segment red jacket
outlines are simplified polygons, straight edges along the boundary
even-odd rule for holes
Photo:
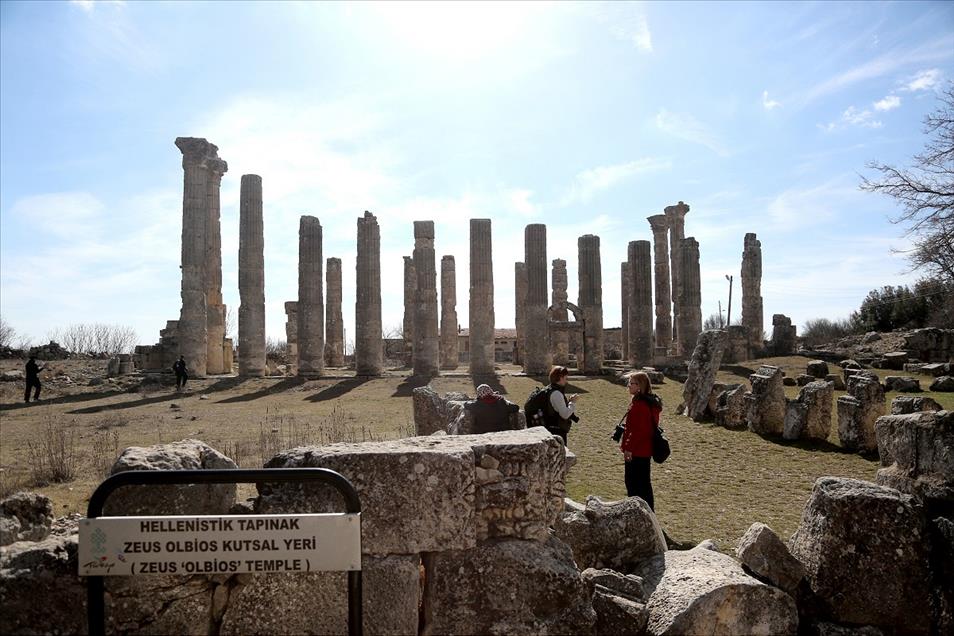
[[[622,439],[621,446],[622,451],[629,451],[634,457],[652,457],[652,446],[653,428],[658,427],[661,408],[656,404],[652,404],[644,399],[634,398],[627,413],[625,432]]]

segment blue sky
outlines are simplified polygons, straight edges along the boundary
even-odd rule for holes
[[[230,165],[222,185],[224,300],[237,311],[238,192],[241,174],[261,174],[264,188],[267,333],[284,338],[283,302],[297,296],[297,217],[318,215],[324,229],[324,255],[343,258],[346,338],[353,333],[356,217],[369,208],[381,221],[384,325],[398,326],[402,316],[402,257],[413,249],[413,219],[436,221],[436,253],[456,256],[459,319],[467,326],[468,218],[493,219],[496,326],[513,326],[513,262],[523,259],[523,229],[528,222],[548,224],[548,257],[568,260],[571,301],[576,297],[576,238],[588,232],[602,237],[604,324],[620,325],[619,265],[631,240],[652,239],[647,217],[682,199],[691,205],[685,233],[700,240],[704,317],[727,302],[726,274],[736,275],[734,314],[739,315],[739,274],[743,235],[755,231],[762,242],[764,314],[770,331],[772,313],[786,313],[799,325],[809,318],[847,316],[873,287],[916,280],[894,249],[907,246],[900,229],[886,220],[895,210],[891,201],[857,190],[868,159],[904,163],[922,147],[921,118],[935,107],[937,91],[954,76],[954,3],[775,3],[441,4],[0,2],[0,314],[19,331],[42,341],[49,331],[78,321],[132,324],[142,343],[155,342],[166,320],[178,318],[182,175],[176,136],[206,136]]]

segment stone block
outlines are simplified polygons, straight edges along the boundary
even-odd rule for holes
[[[222,619],[219,633],[223,636],[253,634],[347,634],[347,574],[343,572],[318,572],[275,575],[240,575],[241,582],[231,590]],[[418,629],[421,581],[419,555],[395,555],[384,557],[373,557],[365,555],[362,559],[362,597],[364,634],[416,634]]]
[[[937,377],[945,375],[949,375],[951,368],[951,363],[930,363],[922,365],[919,371],[922,374]]]
[[[829,371],[827,363],[822,360],[812,360],[807,363],[806,370],[807,374],[819,379],[823,379],[828,375]]]
[[[806,577],[806,570],[799,561],[793,557],[784,542],[767,525],[757,522],[752,525],[741,538],[736,549],[736,554],[744,566],[756,576],[778,587],[795,598],[799,585]]]
[[[878,484],[918,496],[927,501],[954,504],[954,411],[939,411],[884,416],[877,419],[875,426],[881,467],[876,475]]]
[[[788,376],[784,377],[783,378],[783,385],[786,386],[797,386],[797,383],[796,378]]]
[[[834,390],[842,391],[846,389],[846,385],[841,375],[833,374],[828,374],[824,379],[828,382],[832,383]]]
[[[798,619],[794,600],[781,590],[763,583],[745,573],[740,564],[731,557],[702,547],[697,547],[686,551],[671,550],[647,560],[636,570],[636,574],[642,577],[649,596],[647,602],[649,613],[647,633],[652,635],[673,634],[762,634],[767,635],[796,634]]]
[[[950,376],[939,376],[930,385],[929,389],[934,392],[954,392],[954,377]]]
[[[847,386],[848,395],[840,396],[837,400],[838,430],[840,443],[845,449],[870,452],[876,450],[877,444],[874,429],[874,421],[885,413],[884,389],[877,379],[863,372],[850,376]]]
[[[128,486],[117,489],[109,498],[103,513],[110,516],[227,514],[236,499],[236,484],[191,484],[174,486]],[[234,461],[199,440],[187,439],[181,441],[145,447],[130,447],[125,449],[111,468],[111,474],[134,470],[170,470],[233,469],[238,467]]]
[[[886,376],[884,380],[885,391],[910,392],[921,392],[921,388],[919,382],[916,378],[904,376]]]
[[[592,602],[596,617],[594,628],[594,634],[611,634],[619,636],[640,636],[645,633],[649,617],[649,612],[645,604],[617,594],[598,584],[594,591]]]
[[[424,556],[426,576],[424,596],[424,624],[421,633],[427,636],[437,634],[578,634],[591,633],[596,617],[592,607],[590,586],[583,579],[573,560],[573,555],[569,547],[555,537],[550,537],[545,543],[506,539],[489,542],[468,550],[436,552]]]
[[[903,370],[903,365],[909,361],[909,357],[907,351],[897,351],[893,352],[885,353],[882,358],[883,360],[883,368],[894,370]]]
[[[797,386],[803,387],[809,383],[815,381],[816,377],[812,375],[806,374],[799,374],[796,378],[796,382]]]
[[[794,440],[798,439],[827,440],[831,432],[833,388],[832,384],[822,380],[817,380],[805,385],[801,390],[797,399],[787,402],[783,434],[784,439]]]
[[[942,410],[942,406],[932,398],[928,397],[900,396],[896,396],[891,403],[891,415],[898,415],[914,413],[925,411],[938,411]]]
[[[927,633],[930,623],[929,570],[924,512],[921,504],[912,496],[868,482],[847,478],[821,477],[815,483],[800,524],[788,543],[793,555],[805,566],[813,592],[823,601],[832,619],[842,623],[877,626],[890,631],[896,630],[914,633]]]
[[[838,363],[841,368],[844,369],[848,368],[861,369],[861,365],[856,360],[852,359],[845,359]]]
[[[577,508],[563,513],[553,528],[555,535],[570,546],[579,568],[610,568],[617,571],[630,572],[640,561],[666,551],[665,538],[655,516],[646,502],[636,496],[615,502],[605,502],[594,496],[588,496],[584,508]]]
[[[688,377],[683,388],[683,400],[686,405],[686,414],[695,421],[703,421],[707,415],[711,415],[708,410],[709,400],[716,374],[721,363],[722,356],[726,342],[726,332],[722,330],[706,330],[699,335],[688,366]]]
[[[764,365],[749,377],[753,390],[745,395],[746,414],[745,418],[749,429],[754,432],[761,435],[781,435],[783,431],[786,408],[786,400],[782,383],[783,373],[779,367]]]
[[[733,389],[725,391],[719,395],[718,402],[715,413],[716,424],[728,428],[739,428],[745,426],[745,420],[744,416],[745,408],[745,388],[741,385]]]
[[[644,591],[641,578],[631,574],[625,575],[611,569],[603,569],[587,568],[582,573],[583,579],[594,585],[598,585],[608,589],[614,594],[638,601],[644,599]]]
[[[18,492],[0,501],[0,522],[6,522],[8,530],[0,536],[0,546],[7,545],[16,541],[41,541],[49,535],[53,517],[53,508],[51,500],[46,496],[38,493],[30,492]]]

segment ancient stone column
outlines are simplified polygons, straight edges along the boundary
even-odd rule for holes
[[[515,262],[515,321],[517,345],[514,362],[516,364],[523,365],[525,360],[525,355],[526,317],[525,313],[527,286],[527,275],[525,262]]]
[[[317,377],[323,372],[324,358],[324,313],[323,280],[322,231],[318,217],[302,216],[300,220],[299,241],[298,296],[298,376]]]
[[[355,354],[356,375],[381,375],[383,368],[380,260],[380,232],[376,217],[367,211],[357,221],[356,297]]]
[[[470,219],[470,286],[469,309],[469,339],[470,355],[469,370],[472,375],[494,374],[495,350],[494,342],[495,330],[491,219]]]
[[[774,314],[772,319],[773,327],[773,331],[769,345],[772,355],[781,356],[794,354],[795,349],[797,332],[796,327],[792,325],[790,318],[782,314]]]
[[[208,371],[208,324],[206,270],[207,231],[208,225],[208,196],[210,176],[210,163],[219,161],[216,146],[201,138],[180,137],[174,142],[183,154],[182,164],[184,173],[182,238],[181,243],[181,293],[182,305],[177,333],[179,354],[185,357],[189,376],[204,377]]]
[[[240,194],[240,235],[238,272],[240,301],[238,324],[239,356],[239,375],[258,377],[266,374],[264,270],[264,251],[262,181],[261,176],[248,174],[241,177]]]
[[[415,291],[417,284],[417,275],[414,266],[414,261],[412,256],[404,256],[404,311],[402,327],[402,335],[404,342],[405,359],[404,360],[406,366],[411,366],[414,335],[414,315]]]
[[[604,345],[600,240],[598,236],[588,234],[578,238],[578,305],[582,311],[584,323],[583,342],[583,362],[577,366],[587,375],[599,374],[602,369]]]
[[[621,263],[621,336],[622,358],[627,362],[630,358],[629,323],[630,297],[632,285],[631,278],[631,267],[628,260]]]
[[[441,260],[441,309],[440,332],[440,369],[456,369],[459,365],[459,355],[458,318],[456,308],[456,269],[454,255],[444,255]]]
[[[670,263],[668,237],[669,225],[666,215],[658,214],[647,218],[651,226],[653,234],[653,254],[655,285],[655,346],[660,357],[665,356],[672,341],[672,320],[671,316],[672,304],[670,284]]]
[[[650,241],[641,241],[631,241],[628,245],[628,258],[630,265],[630,276],[632,283],[629,304],[629,336],[630,364],[635,368],[653,364],[653,317],[652,294],[652,259]]]
[[[417,280],[415,296],[413,355],[413,371],[415,375],[427,377],[437,375],[439,366],[438,299],[436,276],[434,242],[435,233],[433,221],[414,221],[415,248],[413,254],[414,264]]]
[[[222,293],[221,237],[220,220],[220,189],[222,176],[227,170],[227,163],[218,158],[207,161],[209,173],[207,183],[206,277],[207,321],[207,372],[211,374],[232,373],[231,365],[226,369],[224,346],[226,336],[225,329],[226,308],[223,302]]]
[[[683,356],[690,356],[696,344],[697,339],[702,330],[701,291],[699,256],[699,243],[692,237],[682,239],[680,246],[681,266],[680,264],[681,292],[679,322],[677,329],[680,351]]]
[[[333,257],[326,259],[326,283],[327,287],[325,333],[325,364],[330,367],[340,367],[344,365],[344,329],[342,311],[342,302],[343,298],[341,260]]]
[[[679,252],[681,248],[681,242],[685,235],[685,216],[689,211],[689,206],[680,200],[676,205],[664,207],[664,211],[669,227],[669,236],[671,271],[671,293],[673,304],[673,323],[674,329],[673,338],[678,340],[678,331],[681,295],[681,277],[680,273],[681,263]]]
[[[764,348],[763,333],[764,328],[763,319],[763,302],[761,294],[762,261],[761,244],[757,239],[755,233],[747,233],[744,238],[744,247],[742,257],[741,279],[742,295],[742,315],[741,322],[747,333],[748,350],[749,357],[756,355]]]
[[[289,372],[292,374],[297,374],[298,364],[298,351],[297,347],[298,331],[298,305],[297,301],[286,301],[284,305],[286,316],[286,351],[288,360]]]
[[[525,308],[525,351],[524,372],[533,375],[548,374],[551,366],[551,358],[548,345],[548,296],[546,242],[546,226],[542,224],[528,224],[525,230],[525,259],[527,274],[527,290]]]
[[[554,309],[550,315],[553,320],[567,322],[568,318],[568,312],[566,304],[568,300],[567,289],[568,285],[566,265],[566,261],[562,259],[553,259],[551,263],[552,267],[552,283],[551,305]],[[551,336],[551,353],[554,365],[567,366],[569,359],[569,334],[563,330],[556,330]]]

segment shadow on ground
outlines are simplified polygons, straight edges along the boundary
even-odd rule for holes
[[[356,377],[340,381],[305,398],[308,402],[320,402],[337,398],[342,396],[348,393],[354,389],[371,380],[367,377]]]
[[[431,378],[412,375],[406,378],[402,383],[398,385],[391,397],[409,397],[413,395],[413,389],[429,385]]]
[[[216,402],[218,404],[223,404],[238,403],[252,401],[291,389],[304,383],[305,379],[297,376],[283,379],[270,386],[264,388],[258,391],[223,399]]]

